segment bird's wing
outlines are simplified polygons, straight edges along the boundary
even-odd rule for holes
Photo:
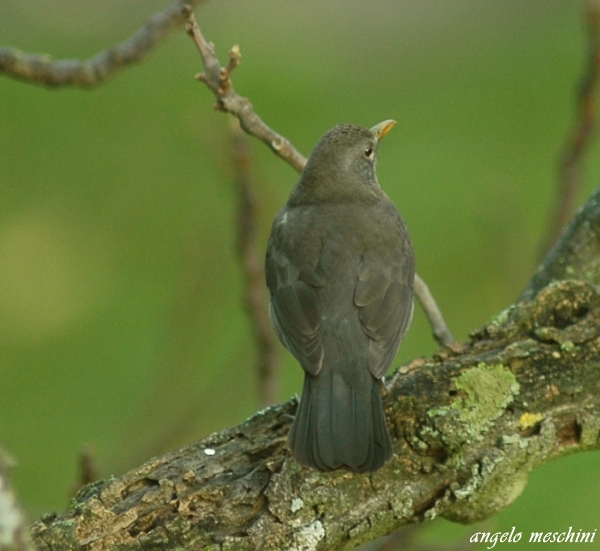
[[[274,235],[268,245],[265,268],[267,283],[270,293],[270,312],[274,327],[284,345],[297,358],[304,370],[313,375],[317,374],[321,369],[324,353],[321,338],[321,310],[317,288],[324,286],[324,278],[315,271],[300,271],[291,261],[282,248],[277,246],[277,240]]]
[[[360,265],[354,300],[359,309],[359,317],[363,331],[370,338],[368,358],[369,369],[375,377],[380,378],[385,374],[411,322],[413,311],[414,262],[411,254],[398,258],[394,264],[382,267],[363,258]]]

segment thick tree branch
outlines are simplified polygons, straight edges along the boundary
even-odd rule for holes
[[[121,43],[111,47],[86,60],[69,59],[57,60],[46,54],[29,54],[14,48],[0,47],[0,74],[20,79],[33,84],[40,84],[52,87],[71,85],[83,87],[93,87],[103,82],[119,69],[142,60],[155,45],[184,23],[185,19],[181,9],[185,5],[198,5],[202,0],[175,0],[166,10],[150,17],[146,22],[133,36]]]
[[[600,188],[598,188],[581,208],[563,232],[562,236],[546,256],[536,271],[533,278],[520,296],[520,300],[531,299],[542,289],[552,282],[567,279],[579,279],[590,283],[596,286],[600,286]]]
[[[399,371],[390,381],[383,401],[395,443],[396,457],[380,471],[370,476],[341,471],[324,474],[298,467],[286,448],[286,437],[296,405],[294,401],[262,411],[244,423],[147,463],[122,477],[85,487],[77,496],[71,509],[62,516],[43,519],[32,527],[37,545],[44,549],[166,549],[170,548],[251,550],[302,549],[347,549],[406,525],[440,516],[466,522],[487,518],[508,506],[524,490],[530,470],[558,456],[600,448],[600,297],[594,287],[583,281],[558,281],[537,292],[532,300],[515,304],[477,332],[459,352],[447,348],[430,359],[416,360]],[[597,254],[575,264],[571,278],[600,278]]]

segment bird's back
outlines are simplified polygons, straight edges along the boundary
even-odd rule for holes
[[[265,264],[272,319],[279,338],[298,360],[305,371],[305,381],[302,396],[290,434],[290,445],[298,462],[323,470],[344,467],[359,472],[375,471],[392,456],[392,445],[385,420],[378,382],[390,365],[412,317],[412,294],[414,275],[414,260],[408,232],[396,208],[379,186],[375,172],[377,144],[395,122],[385,121],[369,130],[355,125],[340,125],[325,134],[315,148],[285,207],[281,210],[274,221]]]

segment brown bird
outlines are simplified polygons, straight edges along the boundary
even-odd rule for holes
[[[396,122],[388,119],[370,129],[354,125],[340,125],[327,132],[317,144],[287,202],[275,217],[266,257],[266,277],[270,295],[270,312],[276,333],[284,345],[298,360],[305,372],[304,388],[296,416],[289,434],[289,444],[298,463],[324,471],[345,468],[361,473],[378,470],[393,456],[393,449],[383,410],[379,382],[388,369],[411,322],[413,309],[414,256],[408,230],[396,207],[379,186],[375,170],[378,144]]]

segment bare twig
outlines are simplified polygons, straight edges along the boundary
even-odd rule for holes
[[[245,305],[252,324],[259,351],[257,370],[259,400],[262,408],[276,403],[278,398],[278,385],[280,362],[279,348],[269,318],[263,266],[256,249],[256,205],[252,182],[249,149],[246,136],[242,131],[236,119],[232,123],[234,143],[234,165],[236,169],[235,183],[239,202],[237,221],[237,248],[244,275],[245,285]],[[232,69],[228,69],[229,75]]]
[[[600,68],[600,0],[590,0],[586,7],[586,16],[589,42],[587,65],[579,88],[576,120],[570,136],[567,140],[560,155],[556,196],[555,201],[542,244],[539,255],[540,259],[549,251],[573,214],[577,197],[583,182],[582,174],[584,157],[592,142],[596,124],[596,110],[595,106]]]
[[[96,454],[95,449],[91,446],[86,446],[80,451],[79,455],[78,476],[72,490],[72,495],[74,495],[84,486],[93,482],[94,482],[100,478],[100,472],[96,458]]]
[[[216,108],[232,114],[240,121],[241,126],[245,132],[258,138],[264,142],[280,157],[291,165],[297,172],[301,172],[306,162],[306,158],[295,149],[291,142],[267,126],[255,112],[249,100],[235,93],[230,77],[233,70],[239,65],[241,57],[239,46],[235,45],[231,48],[227,67],[222,68],[216,56],[214,45],[206,41],[198,26],[190,6],[185,6],[183,11],[187,18],[186,30],[195,43],[202,57],[205,69],[203,73],[197,75],[196,79],[206,84],[216,97],[217,101]],[[420,277],[415,276],[415,295],[421,304],[432,327],[435,338],[441,344],[445,345],[455,342],[445,323],[442,315],[426,285]]]
[[[195,77],[205,83],[213,93],[217,100],[216,108],[232,114],[240,121],[241,126],[247,133],[256,137],[264,142],[279,156],[300,173],[307,159],[297,151],[289,141],[266,125],[256,113],[252,105],[248,99],[238,95],[234,90],[230,77],[231,73],[240,62],[241,54],[238,46],[235,46],[230,50],[228,67],[222,68],[215,54],[214,45],[205,40],[197,24],[190,6],[185,6],[183,12],[187,20],[186,30],[197,46],[203,60],[205,71]]]
[[[415,274],[414,287],[415,294],[422,306],[432,329],[433,335],[438,343],[443,346],[450,346],[455,340],[450,331],[444,319],[440,310],[437,305],[424,280],[417,274]]]
[[[119,69],[142,60],[155,45],[184,23],[185,18],[181,11],[184,4],[198,5],[202,0],[175,0],[165,11],[154,14],[146,22],[133,36],[121,43],[111,47],[86,60],[69,59],[57,60],[46,54],[29,54],[14,48],[0,48],[0,74],[20,79],[33,84],[40,84],[52,87],[71,85],[83,87],[93,87],[103,82]]]

